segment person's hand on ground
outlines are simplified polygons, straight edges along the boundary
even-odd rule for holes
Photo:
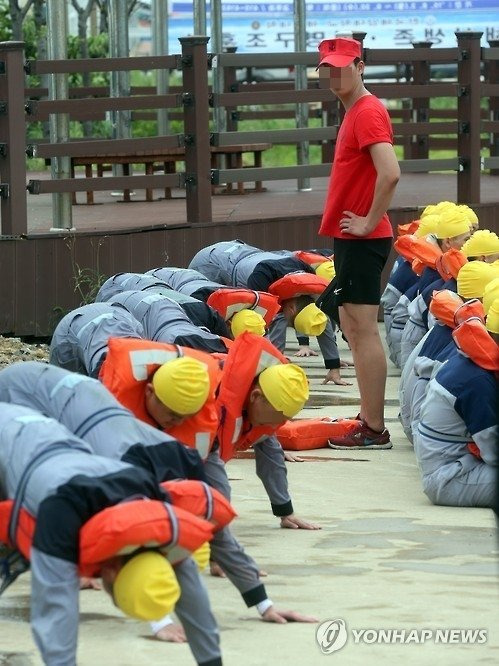
[[[281,528],[294,529],[317,530],[323,529],[319,525],[311,523],[302,519],[301,519],[294,514],[290,514],[281,518]]]
[[[262,619],[267,622],[282,624],[289,622],[314,623],[319,622],[318,618],[302,614],[296,611],[288,610],[279,610],[272,606],[262,614]]]
[[[340,368],[343,368],[354,367],[354,365],[353,361],[347,360],[340,360]]]
[[[102,590],[102,584],[98,579],[90,577],[84,577],[80,577],[80,590],[90,589],[100,591],[98,590]]]
[[[300,346],[298,351],[296,352],[294,356],[297,357],[307,357],[318,356],[317,352],[311,348],[307,346]]]
[[[330,369],[322,383],[324,385],[332,381],[336,385],[344,385],[342,386],[352,385],[352,383],[348,382],[341,378],[340,374],[339,369]]]
[[[304,462],[304,459],[291,453],[287,451],[284,451],[284,457],[286,461],[291,462]]]
[[[181,643],[187,642],[185,632],[182,626],[174,623],[171,623],[161,628],[155,635],[156,639],[164,642]]]

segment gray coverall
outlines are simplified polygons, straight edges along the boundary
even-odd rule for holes
[[[172,267],[160,267],[147,272],[146,274],[159,279],[163,281],[173,289],[186,295],[192,296],[204,301],[215,291],[224,286],[218,282],[211,280],[197,270]]]
[[[226,353],[227,349],[220,337],[194,324],[185,312],[182,306],[168,297],[161,294],[148,291],[124,291],[109,300],[110,305],[123,307],[136,319],[142,324],[145,338],[154,341],[180,345],[211,353],[215,352]]]
[[[171,470],[183,467],[190,470],[190,478],[205,479],[230,500],[230,487],[224,465],[216,450],[209,453],[202,470],[198,464],[199,457],[194,450],[182,447],[167,434],[137,419],[117,401],[107,389],[95,380],[35,361],[17,363],[0,371],[0,401],[28,406],[56,419],[88,443],[96,454],[122,460],[145,468],[153,474],[159,482],[171,478]],[[227,527],[217,532],[210,543],[213,559],[217,561],[240,593],[248,607],[267,599],[265,588],[260,581],[257,565],[246,553]],[[274,513],[279,516],[292,514],[293,510],[287,487],[286,470],[282,448],[275,438],[267,438],[264,443],[254,445],[257,473],[269,496]],[[165,456],[171,445],[175,447],[175,458]],[[206,456],[206,450],[200,454]]]
[[[189,268],[199,271],[211,280],[217,281],[225,285],[268,291],[270,284],[289,272],[286,268],[282,275],[275,275],[271,283],[259,283],[252,284],[255,270],[262,262],[275,262],[275,267],[281,262],[288,262],[293,261],[296,265],[295,271],[304,270],[308,272],[314,272],[310,267],[294,257],[293,253],[286,251],[266,252],[237,240],[215,243],[199,251],[190,262]],[[329,320],[325,332],[316,338],[323,355],[326,368],[340,368],[340,361],[333,326]],[[279,313],[274,319],[269,328],[268,338],[280,351],[284,351],[286,340],[286,331],[288,324],[283,314]]]
[[[124,308],[110,305],[106,303],[94,303],[85,305],[70,312],[60,321],[55,330],[50,344],[50,363],[69,370],[96,377],[107,352],[108,337],[141,338],[145,337],[142,325]]]
[[[112,297],[123,291],[130,290],[134,290],[145,291],[153,288],[169,290],[168,285],[160,279],[140,273],[119,273],[112,276],[105,281],[100,288],[94,302],[107,302]]]
[[[93,454],[90,446],[56,421],[26,407],[2,403],[0,407],[0,499],[16,499],[37,521],[30,555],[32,576],[31,595],[31,625],[35,641],[47,666],[75,666],[79,609],[78,540],[80,527],[99,511],[134,496],[143,496],[164,501],[166,497],[153,478],[144,470],[122,462]],[[182,592],[175,609],[183,624],[191,649],[198,664],[217,666],[221,664],[218,629],[210,608],[208,596],[192,559],[187,559],[174,567]]]

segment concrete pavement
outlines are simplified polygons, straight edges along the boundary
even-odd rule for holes
[[[221,630],[224,664],[242,666],[305,666],[424,665],[455,666],[499,663],[498,540],[493,516],[490,510],[433,507],[422,492],[413,452],[397,420],[398,372],[389,368],[386,415],[394,446],[390,451],[335,451],[328,449],[305,453],[306,462],[288,464],[288,473],[296,514],[322,525],[322,531],[280,530],[250,458],[230,461],[228,470],[233,489],[233,501],[240,515],[233,526],[236,535],[268,575],[264,584],[278,608],[294,609],[317,616],[320,621],[344,620],[348,641],[341,650],[324,656],[316,643],[316,624],[269,625],[259,621],[256,611],[246,609],[237,592],[227,580],[204,577]],[[122,617],[103,592],[85,591],[81,593],[79,665],[148,666],[155,664],[193,665],[187,645],[161,644],[149,638],[148,626]],[[0,666],[20,666],[41,664],[29,630],[29,575],[24,575],[0,598]],[[311,379],[311,401],[303,416],[354,416],[359,399],[352,368],[342,372],[354,382],[351,387],[321,386],[325,372],[319,359],[300,359]],[[462,644],[459,633],[448,633],[453,629],[485,629],[488,635],[486,643]],[[399,632],[396,644],[376,643],[380,635],[371,630],[405,630],[405,644]],[[290,355],[296,351],[296,342],[290,337]],[[419,643],[421,630],[427,630],[425,643]],[[483,640],[484,633],[475,635],[475,640]],[[348,352],[340,341],[346,359]]]

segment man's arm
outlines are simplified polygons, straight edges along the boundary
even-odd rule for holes
[[[318,525],[313,524],[298,517],[294,513],[291,499],[288,490],[287,473],[283,449],[275,436],[267,437],[259,443],[255,443],[253,447],[255,453],[256,471],[265,488],[270,500],[273,514],[281,519],[281,527],[295,529],[321,529]]]
[[[389,207],[396,187],[400,177],[400,168],[393,147],[390,143],[376,143],[368,147],[377,175],[372,204],[368,213],[365,217],[359,216],[351,211],[343,211],[343,216],[340,222],[341,231],[358,236],[365,236],[374,230]]]

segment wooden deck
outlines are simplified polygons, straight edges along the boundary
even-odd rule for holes
[[[96,204],[73,206],[73,221],[76,231],[50,231],[52,203],[50,195],[29,196],[29,232],[27,237],[0,236],[0,333],[27,336],[49,336],[61,316],[89,298],[89,289],[99,277],[127,271],[144,271],[161,265],[184,266],[201,247],[218,241],[238,238],[265,249],[298,249],[331,246],[331,240],[317,235],[328,179],[315,179],[309,192],[296,192],[296,182],[266,182],[267,192],[241,195],[219,195],[213,197],[214,222],[187,225],[183,191],[173,191],[174,199],[145,202],[145,192],[138,191],[131,203],[120,202],[109,193],[96,193]],[[456,178],[454,174],[403,175],[390,213],[393,226],[416,219],[421,206],[441,200],[456,200]],[[499,177],[483,176],[482,181],[482,204],[474,206],[483,227],[499,231]],[[384,278],[391,266],[389,261]]]
[[[306,219],[318,225],[323,207],[327,185],[327,178],[311,179],[312,190],[308,192],[297,191],[296,181],[269,181],[264,183],[267,192],[250,192],[244,195],[217,195],[212,198],[214,224],[231,224],[241,222],[282,220],[294,218]],[[73,224],[78,232],[105,232],[121,230],[128,231],[146,227],[176,227],[187,225],[184,192],[180,190],[172,190],[173,199],[165,200],[161,189],[154,192],[155,201],[145,202],[145,191],[137,190],[130,203],[122,201],[122,197],[115,197],[109,192],[95,192],[95,205],[79,204],[73,207]],[[456,200],[456,174],[403,174],[395,195],[392,207],[393,211],[417,212],[417,208],[442,200]],[[52,200],[51,195],[29,195],[28,200],[28,214],[30,234],[47,233],[51,228]],[[499,225],[499,176],[483,175],[481,191],[482,207],[488,208],[493,203],[495,211],[487,214],[488,225]],[[49,177],[49,173],[30,175],[37,178]]]

